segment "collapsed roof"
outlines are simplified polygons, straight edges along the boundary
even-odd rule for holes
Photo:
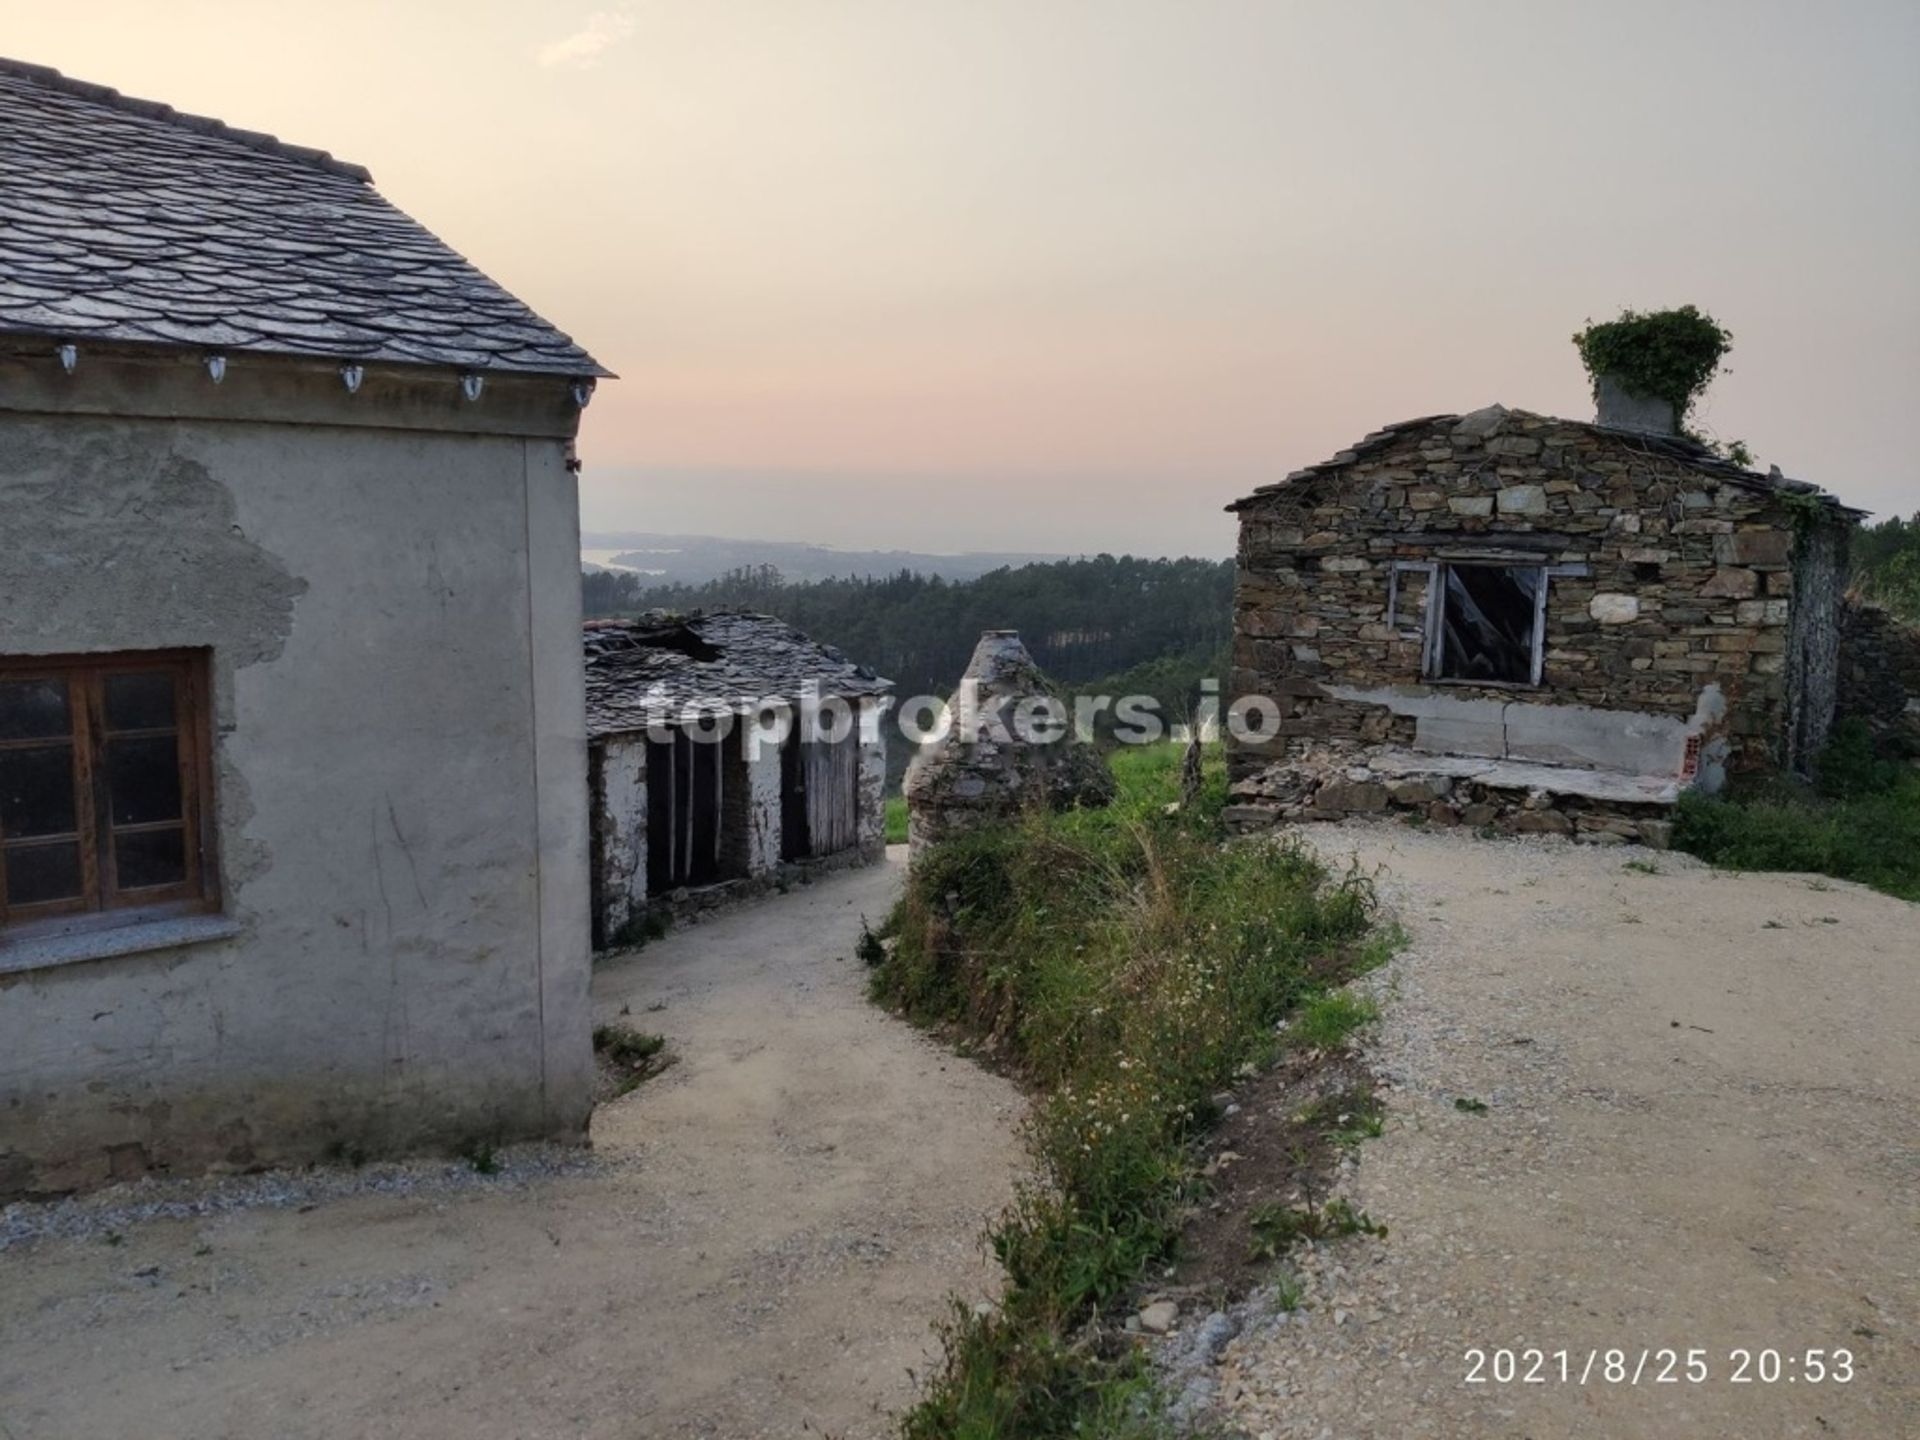
[[[656,610],[631,620],[588,621],[584,630],[588,732],[593,737],[633,732],[663,720],[676,721],[689,710],[748,713],[765,701],[796,702],[811,684],[820,697],[853,700],[889,694],[893,683],[775,617],[742,609],[679,614]]]

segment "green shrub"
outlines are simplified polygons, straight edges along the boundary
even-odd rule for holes
[[[1875,755],[1864,727],[1843,723],[1815,765],[1817,780],[1813,790],[1776,781],[1721,798],[1684,796],[1677,812],[1673,844],[1723,868],[1752,871],[1791,871],[1821,874],[1860,882],[1901,898],[1920,901],[1920,772]]]
[[[1373,912],[1372,886],[1357,873],[1334,879],[1301,848],[1277,843],[1223,845],[1217,824],[1227,787],[1213,756],[1196,803],[1168,812],[1179,793],[1180,746],[1120,748],[1112,757],[1119,793],[1110,808],[1030,817],[1015,826],[969,834],[929,850],[916,865],[889,929],[894,947],[872,976],[874,997],[922,1023],[942,1025],[982,1043],[1038,1090],[1028,1131],[1040,1174],[994,1227],[990,1241],[1008,1276],[1002,1304],[990,1317],[959,1311],[946,1332],[946,1365],[905,1425],[911,1437],[1147,1436],[1156,1433],[1142,1375],[1127,1355],[1090,1341],[1085,1323],[1128,1296],[1148,1270],[1174,1255],[1184,1208],[1198,1193],[1193,1141],[1212,1115],[1211,1097],[1246,1065],[1271,1057],[1276,1024],[1305,1003],[1318,1033],[1344,1035],[1372,1014],[1365,1001],[1326,998],[1324,977],[1359,963]]]

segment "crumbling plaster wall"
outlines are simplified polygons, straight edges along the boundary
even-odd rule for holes
[[[856,819],[858,847],[863,857],[873,861],[881,858],[885,851],[885,815],[887,768],[887,754],[883,728],[891,703],[880,698],[862,701],[857,711],[860,729],[857,781],[859,788]]]
[[[647,886],[647,754],[644,734],[609,736],[592,744],[588,779],[591,798],[593,887],[593,943],[597,949],[621,943],[645,905]]]
[[[0,654],[208,647],[213,671],[218,860],[229,938],[82,962],[21,969],[20,947],[0,935],[0,1195],[76,1188],[149,1168],[239,1167],[582,1132],[592,1102],[587,983],[587,830],[576,497],[564,439],[379,428],[332,425],[10,412],[0,405]]]
[[[1496,407],[1470,415],[1409,425],[1242,504],[1232,694],[1272,696],[1281,711],[1275,732],[1233,744],[1229,755],[1236,782],[1316,747],[1394,744],[1478,754],[1495,734],[1508,744],[1518,716],[1532,735],[1525,757],[1596,766],[1692,765],[1700,748],[1746,768],[1778,759],[1785,732],[1787,630],[1794,597],[1794,519],[1782,497],[1710,476],[1630,436]],[[1476,559],[1550,565],[1542,683],[1537,689],[1430,683],[1423,678],[1425,580],[1394,563]]]

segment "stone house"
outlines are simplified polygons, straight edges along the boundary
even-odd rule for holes
[[[690,913],[828,868],[878,861],[884,853],[885,750],[880,728],[892,684],[772,616],[724,609],[682,616],[657,611],[630,621],[591,621],[585,630],[592,866],[592,927],[596,949],[625,944],[648,918]]]
[[[1246,723],[1229,727],[1235,819],[1244,826],[1398,807],[1424,810],[1432,821],[1665,842],[1667,812],[1683,788],[1718,789],[1730,771],[1776,765],[1802,769],[1823,742],[1835,711],[1847,536],[1859,516],[1811,485],[1733,465],[1675,431],[1670,407],[1646,407],[1602,385],[1603,414],[1592,424],[1494,407],[1388,425],[1349,449],[1240,500],[1232,697]]]
[[[160,1171],[238,1167],[582,1133],[591,1105],[585,759],[574,437],[598,364],[377,193],[360,167],[15,62],[0,67],[0,798],[0,1199]]]

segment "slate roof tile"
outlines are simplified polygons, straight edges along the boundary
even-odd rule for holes
[[[47,68],[0,60],[0,333],[114,341],[576,376],[608,375],[588,354],[375,191],[367,171],[324,154],[69,78]]]
[[[1406,434],[1430,428],[1449,432],[1457,422],[1487,421],[1481,436],[1503,433],[1509,422],[1548,420],[1615,441],[1628,448],[1676,460],[1703,474],[1749,490],[1805,494],[1840,514],[1857,517],[1867,513],[1848,507],[1816,485],[1782,476],[1777,469],[1764,473],[1738,467],[1687,435],[1657,435],[1618,429],[1591,422],[1544,416],[1500,406],[1491,406],[1465,417],[1454,414],[1431,415],[1385,425],[1327,460],[1291,472],[1280,480],[1257,487],[1249,494],[1224,507],[1230,513],[1257,507],[1265,498],[1284,491],[1292,485],[1336,472],[1384,449]]]
[[[658,716],[650,712],[649,695],[657,692],[668,716],[677,719],[687,707],[740,714],[766,700],[797,701],[810,682],[821,696],[850,700],[891,694],[892,683],[775,617],[738,609],[677,615],[656,611],[629,621],[590,621],[584,629],[588,732],[594,738],[643,730]]]

